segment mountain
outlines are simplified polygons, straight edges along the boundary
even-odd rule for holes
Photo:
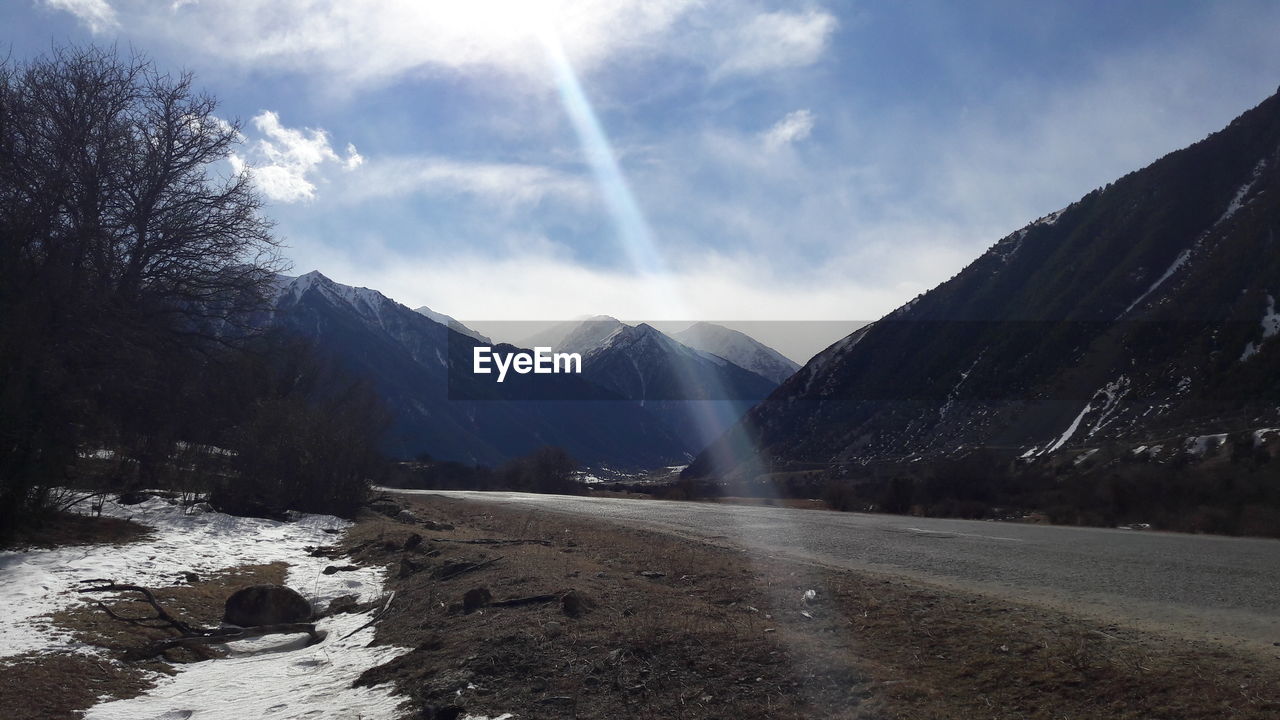
[[[524,342],[551,347],[556,351],[582,354],[583,377],[595,385],[639,403],[697,450],[720,435],[777,386],[777,381],[764,377],[716,355],[691,348],[647,324],[627,325],[612,317],[600,315],[580,321],[559,324],[530,337]]]
[[[469,372],[449,372],[449,368],[470,368],[474,346],[485,344],[395,302],[371,289],[344,286],[315,271],[296,278],[281,277],[270,322],[279,328],[310,340],[320,353],[335,360],[358,378],[368,379],[385,402],[393,418],[387,449],[397,457],[413,457],[426,452],[437,458],[491,465],[547,445],[560,446],[585,465],[607,464],[616,468],[643,468],[679,462],[698,449],[677,436],[640,404],[598,387],[579,375],[539,375],[536,385],[529,376],[511,376],[503,385]],[[516,348],[500,344],[495,350],[508,352]]]
[[[484,335],[468,327],[451,316],[437,312],[426,306],[422,306],[414,310],[414,311],[427,317],[435,322],[446,326],[455,331],[473,338],[486,345],[492,345],[491,339]]]
[[[844,476],[869,463],[926,461],[962,455],[980,448],[1033,463],[1054,462],[1055,456],[1077,457],[1102,445],[1178,447],[1210,433],[1256,432],[1280,422],[1280,321],[1275,300],[1280,294],[1280,97],[1275,95],[1200,142],[1166,156],[1005,237],[950,280],[821,352],[697,458],[685,473],[692,477],[809,468]]]
[[[671,336],[686,346],[722,357],[741,367],[780,384],[800,369],[800,365],[760,342],[741,332],[712,323],[700,322]]]

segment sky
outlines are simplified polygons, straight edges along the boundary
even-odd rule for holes
[[[317,269],[336,281],[374,288],[411,307],[425,305],[463,320],[549,320],[597,314],[668,320],[871,321],[952,276],[1002,236],[1165,154],[1202,138],[1276,91],[1280,71],[1280,2],[1028,2],[611,0],[574,2],[555,0],[11,0],[0,6],[1,39],[17,61],[68,43],[98,43],[145,54],[165,70],[194,72],[199,87],[220,99],[219,116],[242,123],[243,141],[227,168],[252,172],[297,274]]]

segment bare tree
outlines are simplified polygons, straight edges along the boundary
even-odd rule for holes
[[[241,138],[237,123],[217,117],[215,99],[193,90],[191,75],[166,76],[145,59],[96,48],[72,48],[24,63],[0,63],[0,519],[10,525],[17,512],[39,497],[39,485],[53,481],[86,428],[125,420],[111,405],[133,405],[133,419],[163,417],[148,401],[169,393],[175,362],[213,342],[226,342],[228,323],[237,324],[263,302],[282,263],[268,220],[246,174],[217,170]]]

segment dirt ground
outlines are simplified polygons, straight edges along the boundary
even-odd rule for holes
[[[394,598],[376,624],[378,642],[410,648],[405,655],[363,674],[362,683],[394,682],[406,698],[406,717],[433,719],[513,713],[519,718],[883,718],[1184,719],[1280,717],[1280,661],[1213,645],[1100,624],[1061,613],[921,585],[895,578],[804,565],[592,520],[427,496],[399,500],[420,518],[410,525],[367,512],[333,552],[347,551],[355,563],[387,565]],[[80,639],[103,649],[104,658],[65,654],[16,657],[0,662],[0,716],[8,720],[50,720],[74,717],[102,696],[131,697],[149,688],[150,671],[171,672],[174,663],[199,661],[216,650],[172,650],[162,659],[141,659],[139,651],[169,632],[121,624],[90,605],[58,613],[54,619]],[[163,605],[190,623],[215,624],[229,591],[244,584],[282,581],[286,568],[280,563],[236,568],[154,589]],[[150,608],[126,595],[103,598],[119,614],[146,615]]]
[[[394,681],[422,718],[452,718],[467,713],[514,713],[521,718],[1248,718],[1280,717],[1280,663],[1219,647],[1104,625],[1062,614],[873,575],[812,567],[593,521],[429,496],[401,501],[427,523],[412,524],[366,518],[343,540],[358,561],[387,564],[396,598],[378,624],[378,641],[409,647],[411,652],[364,675],[364,683]]]

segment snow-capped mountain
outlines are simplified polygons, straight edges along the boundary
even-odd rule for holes
[[[296,278],[280,277],[272,320],[274,326],[309,339],[319,352],[337,361],[356,377],[369,380],[386,403],[393,417],[388,449],[398,457],[413,457],[426,452],[437,458],[493,464],[547,445],[561,446],[582,463],[641,468],[677,462],[699,449],[676,435],[638,403],[627,401],[578,375],[538,376],[545,396],[570,400],[535,400],[516,379],[500,385],[465,372],[449,373],[449,367],[470,367],[473,348],[482,343],[391,300],[376,291],[338,284],[315,271]]]
[[[422,306],[415,309],[414,311],[425,316],[462,334],[473,338],[488,346],[492,344],[491,339],[484,335],[468,327],[451,316],[437,312],[426,306]]]
[[[800,369],[800,365],[746,334],[714,323],[699,322],[680,332],[672,334],[673,338],[689,347],[724,358],[737,365],[780,384]]]
[[[717,474],[745,468],[824,468],[837,474],[870,462],[908,462],[955,456],[978,448],[1035,463],[1110,443],[1133,443],[1275,426],[1280,402],[1280,353],[1274,300],[1280,293],[1280,95],[1271,97],[1206,139],[1154,162],[1001,239],[955,277],[821,352],[693,463],[689,475]]]
[[[700,449],[733,424],[750,407],[761,400],[776,387],[777,381],[764,377],[716,355],[692,348],[646,324],[628,325],[608,316],[594,316],[584,320],[560,324],[530,338],[527,342],[546,345],[557,351],[580,353],[583,359],[583,375],[595,385],[641,403],[679,435]]]

